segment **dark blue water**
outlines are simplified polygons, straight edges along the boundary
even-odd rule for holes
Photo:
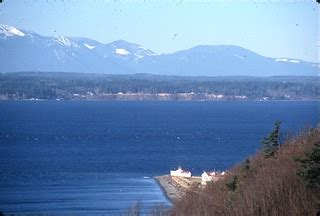
[[[317,125],[319,115],[317,102],[114,102],[80,101],[17,101],[17,102],[0,102],[0,211],[18,213],[122,213],[137,201],[141,201],[145,211],[159,204],[170,205],[152,177],[168,173],[172,169],[180,165],[198,175],[204,170],[225,169],[242,160],[259,149],[261,138],[269,133],[276,120],[282,120],[282,130],[294,133],[305,127]]]

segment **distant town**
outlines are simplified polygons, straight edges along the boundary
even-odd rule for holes
[[[125,92],[127,93],[119,92],[114,94],[112,93],[95,93],[89,91],[83,94],[73,93],[75,94],[70,95],[66,98],[54,98],[58,101],[63,100],[112,100],[135,101],[153,100],[162,101],[207,101],[230,100],[245,100],[248,98],[244,95],[234,96],[226,96],[219,94],[219,95],[207,93],[201,94],[198,93],[196,94],[192,92],[190,93],[177,93],[173,94],[169,93],[139,93]],[[27,97],[26,94],[22,94],[22,98],[20,94],[0,94],[0,100],[29,100],[33,101],[48,100],[41,98]],[[259,100],[268,100],[268,97],[264,97]]]

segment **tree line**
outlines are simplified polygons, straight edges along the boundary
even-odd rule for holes
[[[168,76],[160,76],[144,74],[126,75],[79,74],[77,73],[50,73],[30,72],[28,73],[6,73],[0,74],[0,95],[9,99],[27,99],[31,98],[48,99],[72,99],[74,95],[85,95],[89,92],[92,97],[103,94],[136,93],[157,94],[161,93],[178,94],[182,93],[223,95],[227,98],[238,96],[246,96],[246,99],[252,100],[264,98],[278,100],[318,99],[319,91],[319,77],[190,77]]]

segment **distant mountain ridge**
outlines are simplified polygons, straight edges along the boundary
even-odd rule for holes
[[[93,73],[118,74],[127,74],[142,73],[164,75],[203,76],[236,76],[240,75],[253,76],[271,76],[284,75],[307,76],[317,76],[319,64],[304,61],[296,59],[284,58],[268,58],[246,49],[237,46],[229,45],[202,45],[170,54],[157,54],[150,50],[140,45],[121,40],[106,44],[90,39],[78,37],[68,37],[64,36],[56,37],[50,37],[42,36],[34,32],[22,30],[6,25],[0,25],[0,51],[3,55],[0,59],[0,72],[14,72],[29,71],[52,72],[70,72]]]

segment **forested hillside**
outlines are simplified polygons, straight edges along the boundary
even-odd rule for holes
[[[247,77],[243,76],[235,77],[194,77],[172,76],[160,76],[144,74],[126,75],[76,74],[78,73],[41,73],[6,73],[0,74],[0,99],[4,100],[17,99],[87,99],[110,100],[314,100],[318,98],[319,94],[319,83],[320,79],[317,77],[297,77],[293,76],[285,77]]]
[[[188,194],[175,204],[173,209],[170,215],[273,215],[318,215],[320,211],[320,130],[318,128],[310,130],[295,138],[287,139],[285,143],[281,145],[273,145],[273,154],[270,153],[265,145],[262,151],[246,160],[242,163],[227,171],[227,178],[208,185],[205,189],[197,189],[191,190]],[[278,137],[274,136],[277,132],[276,130],[263,140],[271,145]]]

